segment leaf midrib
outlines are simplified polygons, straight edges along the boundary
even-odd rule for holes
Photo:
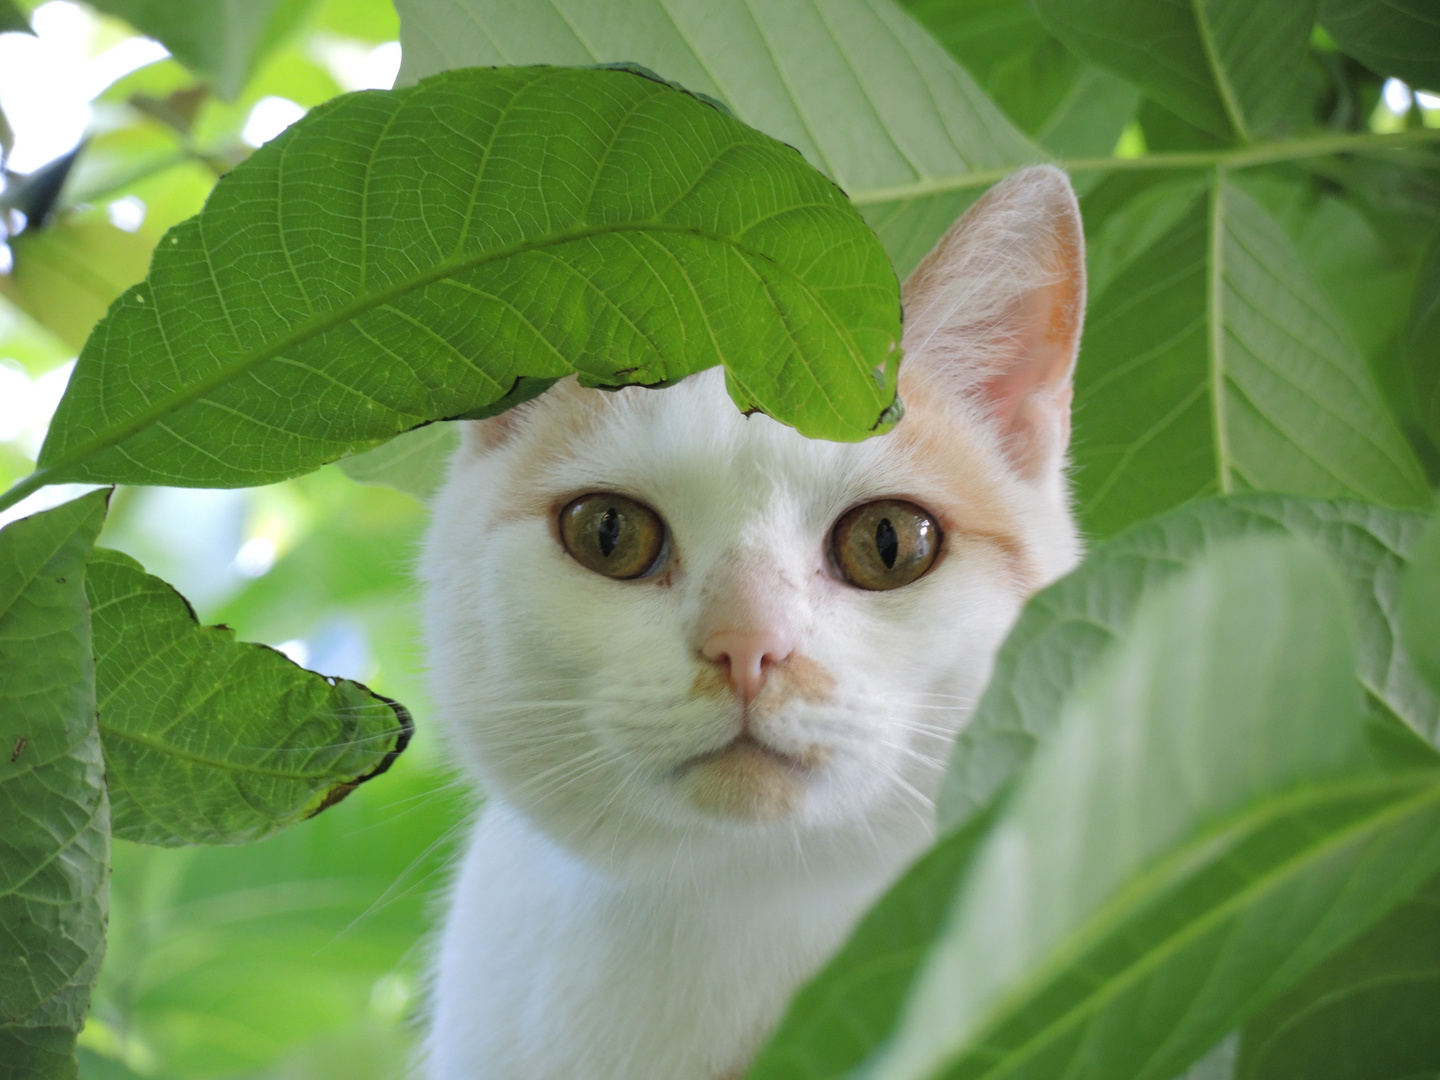
[[[1228,120],[1243,143],[1250,144],[1251,138],[1241,108],[1217,50],[1212,31],[1204,9],[1205,0],[1191,0],[1192,9],[1205,57]]]
[[[171,413],[194,402],[266,362],[377,307],[464,271],[526,253],[600,236],[630,233],[670,233],[694,236],[729,247],[748,258],[766,263],[796,282],[824,310],[829,306],[792,269],[731,237],[694,227],[650,221],[633,221],[569,229],[468,256],[443,260],[427,271],[385,290],[364,294],[304,324],[264,346],[242,354],[207,376],[162,398],[123,421],[109,427],[55,461],[43,464],[31,477],[49,483],[57,482],[64,474],[99,453],[118,444]],[[802,208],[798,205],[785,208],[791,211]]]
[[[1321,805],[1338,799],[1394,788],[1397,793],[1430,780],[1414,797],[1400,799],[1362,817],[1255,877],[1252,881],[1177,930],[1078,1003],[1038,1029],[1032,1036],[975,1075],[975,1080],[991,1080],[1008,1075],[1052,1041],[1144,977],[1185,944],[1227,920],[1256,897],[1348,843],[1423,808],[1426,803],[1440,803],[1440,787],[1432,774],[1375,777],[1308,790],[1295,797],[1278,799],[1259,820],[1232,823],[1228,829],[1199,836],[1098,912],[1072,938],[1073,944],[1005,1000],[975,1030],[976,1036],[967,1041],[969,1049],[945,1058],[952,1066],[983,1044],[987,1035],[1015,1017],[1015,1006],[1052,984],[1057,974],[1071,967],[1074,961],[1113,936],[1137,907],[1156,900],[1158,890],[1146,888],[1146,880],[1157,883],[1187,864],[1198,848],[1213,845],[1226,830],[1240,839],[1310,805]],[[1183,877],[1171,886],[1183,887]]]

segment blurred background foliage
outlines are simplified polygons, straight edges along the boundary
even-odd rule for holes
[[[205,622],[227,622],[246,639],[272,643],[318,671],[358,679],[409,705],[419,718],[417,738],[381,784],[366,785],[328,813],[262,844],[247,847],[162,849],[115,841],[109,952],[81,1048],[82,1076],[93,1080],[137,1077],[389,1080],[405,1073],[426,929],[456,829],[469,808],[440,761],[421,677],[412,565],[425,514],[420,502],[390,489],[360,486],[331,467],[295,481],[252,491],[124,488],[115,499],[102,544],[129,552],[185,592]],[[75,356],[93,324],[123,288],[144,276],[153,246],[168,227],[197,212],[217,177],[309,108],[347,90],[391,85],[399,62],[398,20],[388,0],[329,0],[193,6],[267,16],[247,27],[201,27],[184,64],[137,31],[161,32],[143,0],[90,6],[60,1],[21,5],[0,36],[0,134],[5,134],[5,188],[0,191],[0,275],[0,488],[28,473]],[[210,56],[202,48],[228,34],[254,43]],[[67,487],[5,515],[9,519],[71,496]],[[48,171],[54,201],[35,214]]]
[[[193,600],[203,621],[222,621],[324,673],[356,678],[409,705],[418,720],[415,744],[388,775],[315,820],[250,848],[156,849],[116,842],[109,953],[81,1047],[84,1078],[390,1079],[405,1072],[425,943],[455,835],[470,809],[441,758],[422,681],[412,566],[425,518],[421,502],[390,489],[359,485],[332,466],[292,482],[243,492],[134,488],[118,492],[101,543],[131,553]],[[343,91],[391,85],[399,66],[398,21],[389,0],[256,0],[243,4],[193,3],[193,26],[166,25],[160,0],[0,2],[0,488],[28,473],[75,356],[92,325],[124,287],[142,278],[163,231],[198,210],[217,177],[310,108]],[[1433,481],[1440,479],[1440,299],[1440,238],[1440,175],[1433,146],[1386,153],[1312,158],[1246,170],[1244,187],[1279,219],[1366,358]],[[1212,149],[1223,141],[1069,51],[1022,0],[902,0],[902,4],[962,63],[1017,125],[1053,154],[1073,159]],[[1440,127],[1440,97],[1402,81],[1353,60],[1317,26],[1291,96],[1265,116],[1266,138]],[[1093,292],[1161,228],[1166,188],[1194,181],[1174,172],[1089,170],[1075,175],[1084,198]],[[48,489],[3,516],[7,520],[74,495],[65,487]]]

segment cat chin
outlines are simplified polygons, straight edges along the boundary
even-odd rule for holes
[[[830,754],[827,749],[817,746],[799,755],[787,753],[746,732],[719,749],[704,753],[683,763],[675,772],[676,785],[689,803],[704,814],[727,820],[762,822],[773,822],[789,817],[800,805],[813,774],[828,762]]]

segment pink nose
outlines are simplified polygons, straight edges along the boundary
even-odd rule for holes
[[[762,689],[770,666],[787,658],[794,651],[793,641],[785,634],[771,630],[745,631],[723,630],[711,634],[701,648],[702,655],[710,660],[726,665],[730,684],[747,706]]]

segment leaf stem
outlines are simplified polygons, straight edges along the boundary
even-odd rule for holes
[[[1231,494],[1234,486],[1230,467],[1226,383],[1224,310],[1225,268],[1224,264],[1226,229],[1225,222],[1224,193],[1226,170],[1216,165],[1211,176],[1209,231],[1210,235],[1207,328],[1210,368],[1211,417],[1217,470],[1218,488],[1221,494]]]
[[[0,494],[0,511],[7,509],[49,484],[53,474],[52,470],[42,468],[35,471],[18,481],[8,489]]]
[[[1202,169],[1223,168],[1229,170],[1335,154],[1394,149],[1431,142],[1440,142],[1440,128],[1421,128],[1393,134],[1348,134],[1292,139],[1212,151],[1195,151],[1155,153],[1133,158],[1108,157],[1053,160],[1055,164],[1071,173],[1192,168]],[[1000,168],[978,170],[950,176],[930,178],[889,187],[862,189],[848,192],[853,203],[865,205],[910,199],[987,186],[1014,172],[1014,165]]]

